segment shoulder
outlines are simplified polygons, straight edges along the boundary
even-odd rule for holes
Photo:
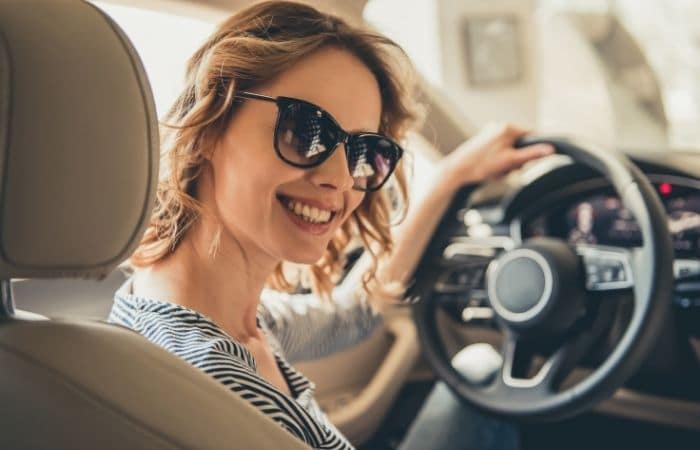
[[[233,340],[210,319],[197,312],[172,303],[121,294],[117,292],[108,321],[130,328],[157,345],[179,356],[198,367],[213,363],[239,369],[256,370],[256,364],[250,352],[241,344]]]

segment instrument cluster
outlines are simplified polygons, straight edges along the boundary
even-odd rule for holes
[[[616,195],[609,191],[599,190],[593,192],[581,193],[558,202],[544,212],[523,223],[522,233],[524,238],[539,236],[548,236],[563,239],[572,244],[592,244],[630,248],[641,245],[641,232],[635,219]],[[667,212],[669,229],[672,234],[676,258],[700,258],[700,191],[698,187],[662,181],[654,184]]]

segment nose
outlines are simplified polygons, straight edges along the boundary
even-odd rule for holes
[[[350,190],[354,184],[354,180],[350,173],[349,167],[346,154],[345,143],[340,143],[331,156],[320,165],[311,170],[310,175],[311,180],[316,186],[343,191]]]

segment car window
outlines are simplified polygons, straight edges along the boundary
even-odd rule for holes
[[[216,23],[166,12],[96,1],[93,3],[107,13],[126,33],[136,48],[146,69],[154,94],[158,115],[162,118],[177,96],[182,85],[187,58],[195,51],[215,28]]]
[[[695,0],[551,0],[494,1],[478,0],[423,0],[412,2],[409,8],[403,0],[369,0],[363,14],[367,21],[402,45],[426,79],[447,93],[468,122],[478,126],[491,121],[511,121],[523,124],[544,134],[575,135],[628,150],[700,150],[700,17],[700,2]]]

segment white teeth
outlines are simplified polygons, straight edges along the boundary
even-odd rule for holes
[[[328,210],[323,210],[316,207],[304,204],[294,200],[288,200],[287,208],[306,221],[313,223],[326,223],[331,219],[332,212]]]

